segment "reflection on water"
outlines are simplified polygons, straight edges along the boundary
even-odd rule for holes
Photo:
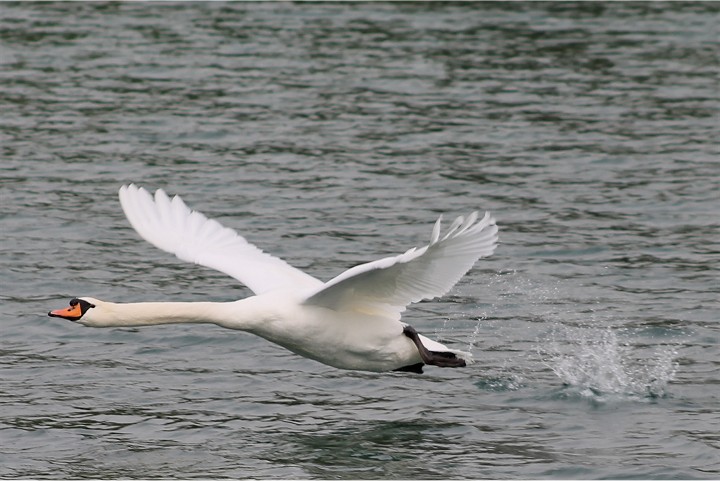
[[[491,473],[494,466],[502,462],[552,462],[553,456],[538,446],[535,441],[519,442],[515,439],[506,439],[495,441],[482,441],[485,426],[470,426],[462,424],[439,424],[421,419],[414,419],[410,421],[375,421],[363,424],[354,423],[339,430],[290,436],[287,447],[291,453],[277,453],[272,457],[275,462],[282,462],[286,459],[305,459],[311,462],[309,471],[312,476],[324,477],[375,478],[410,478],[416,476],[439,479],[461,476],[456,467],[461,459],[475,460],[477,473]]]

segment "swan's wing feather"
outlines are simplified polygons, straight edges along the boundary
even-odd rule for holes
[[[170,199],[162,189],[157,190],[154,197],[146,190],[132,184],[120,188],[119,197],[124,213],[133,227],[141,237],[160,249],[176,255],[179,259],[212,268],[229,275],[240,281],[257,294],[281,288],[312,289],[323,285],[321,281],[291,266],[284,261],[266,253],[249,243],[232,229],[223,226],[218,222],[188,208],[178,195]]]
[[[444,295],[470,269],[479,258],[490,256],[497,246],[498,230],[494,219],[487,212],[481,220],[477,221],[477,212],[465,218],[460,217],[453,223],[445,237],[440,235],[440,218],[436,223],[432,232],[430,245],[420,248],[413,248],[398,256],[385,258],[351,268],[328,282],[306,300],[305,304],[321,306],[340,311],[354,311],[385,315],[398,318],[408,304]]]

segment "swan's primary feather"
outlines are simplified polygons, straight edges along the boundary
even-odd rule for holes
[[[240,281],[257,294],[284,288],[312,290],[323,286],[321,281],[291,266],[284,261],[266,253],[249,243],[232,229],[223,226],[218,222],[188,208],[178,195],[170,199],[162,189],[157,190],[154,197],[144,189],[131,184],[120,188],[119,196],[123,211],[133,227],[141,237],[160,249],[176,255],[179,259],[212,268],[229,275]]]
[[[419,249],[414,248],[398,256],[385,258],[351,268],[328,282],[306,300],[304,304],[320,306],[339,311],[352,311],[373,314],[382,314],[397,320],[408,304],[443,295],[468,271],[479,258],[491,255],[497,246],[498,229],[493,218],[487,213],[479,222],[475,211],[468,218],[458,217],[444,236],[440,239],[441,217],[436,223],[432,232],[430,244]]]

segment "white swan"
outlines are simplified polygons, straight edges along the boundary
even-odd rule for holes
[[[190,210],[178,195],[170,199],[163,190],[157,190],[154,197],[144,189],[131,184],[120,188],[119,199],[128,220],[141,237],[162,250],[175,254],[180,259],[216,269],[233,277],[248,286],[257,295],[232,302],[166,302],[112,303],[88,297],[72,299],[69,307],[48,312],[51,317],[59,317],[92,327],[138,326],[175,323],[211,323],[227,328],[248,331],[301,355],[337,368],[380,372],[394,370],[421,372],[424,364],[446,367],[460,367],[471,361],[471,354],[454,350],[418,334],[412,327],[400,321],[401,314],[408,304],[444,295],[481,257],[490,256],[496,248],[498,227],[488,212],[479,222],[476,211],[466,218],[458,217],[444,236],[440,236],[441,217],[435,224],[429,245],[411,249],[403,254],[356,266],[325,283],[258,249],[232,230],[196,211]]]

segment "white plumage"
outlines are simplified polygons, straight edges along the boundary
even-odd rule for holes
[[[192,322],[206,322],[254,333],[305,356],[339,368],[379,371],[407,368],[418,371],[423,362],[443,366],[459,366],[470,360],[470,354],[454,350],[422,336],[415,336],[413,330],[400,321],[401,314],[409,304],[443,295],[482,257],[490,256],[497,246],[498,228],[488,212],[479,221],[476,211],[466,218],[458,217],[445,234],[441,234],[441,218],[434,224],[429,245],[354,267],[325,283],[260,250],[231,229],[188,208],[179,196],[170,198],[160,189],[153,195],[133,184],[120,188],[119,196],[122,207],[130,223],[140,236],[158,248],[175,255],[182,260],[209,267],[230,275],[250,288],[257,295],[239,301],[224,303],[110,303],[87,297],[73,300],[70,308],[53,311],[49,315],[70,319],[85,325],[99,327]]]
[[[170,199],[163,190],[158,189],[154,197],[144,189],[131,184],[120,188],[119,195],[121,205],[126,216],[135,230],[147,241],[162,250],[176,255],[179,259],[212,268],[229,275],[243,283],[257,295],[281,288],[301,287],[310,289],[320,287],[322,282],[289,265],[285,261],[263,252],[234,231],[196,211],[190,210],[178,195]]]

